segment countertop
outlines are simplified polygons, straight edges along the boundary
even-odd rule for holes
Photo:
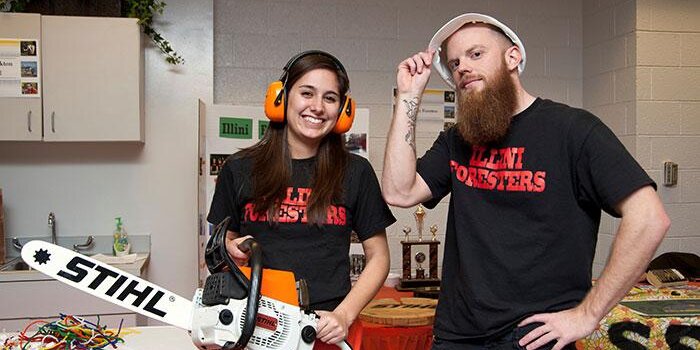
[[[189,334],[186,330],[170,326],[155,326],[151,327],[143,327],[127,328],[127,334],[123,336],[125,343],[117,348],[119,350],[146,350],[157,349],[180,350],[197,350],[193,343]]]

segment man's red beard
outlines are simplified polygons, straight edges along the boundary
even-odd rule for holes
[[[502,141],[508,132],[513,114],[517,104],[517,99],[515,86],[504,63],[501,70],[490,81],[484,80],[485,86],[481,91],[467,92],[461,89],[457,89],[458,104],[457,109],[457,130],[466,141],[473,145],[488,145]]]

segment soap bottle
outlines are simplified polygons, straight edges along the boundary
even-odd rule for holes
[[[115,220],[116,228],[114,232],[114,238],[113,251],[115,256],[124,256],[129,254],[130,250],[130,245],[128,240],[127,233],[123,227],[122,218],[118,216]]]

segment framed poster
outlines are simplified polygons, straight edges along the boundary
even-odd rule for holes
[[[455,100],[456,96],[454,90],[432,89],[425,89],[424,93],[422,97],[418,114],[418,120],[429,120],[436,121],[443,120],[445,130],[455,124],[455,106],[456,108]],[[394,86],[393,91],[394,100],[392,106],[395,106],[395,98],[397,91]]]

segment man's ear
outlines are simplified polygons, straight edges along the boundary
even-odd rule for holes
[[[517,45],[513,45],[506,50],[504,54],[507,67],[509,71],[517,70],[520,63],[522,59],[522,55],[518,46]]]

